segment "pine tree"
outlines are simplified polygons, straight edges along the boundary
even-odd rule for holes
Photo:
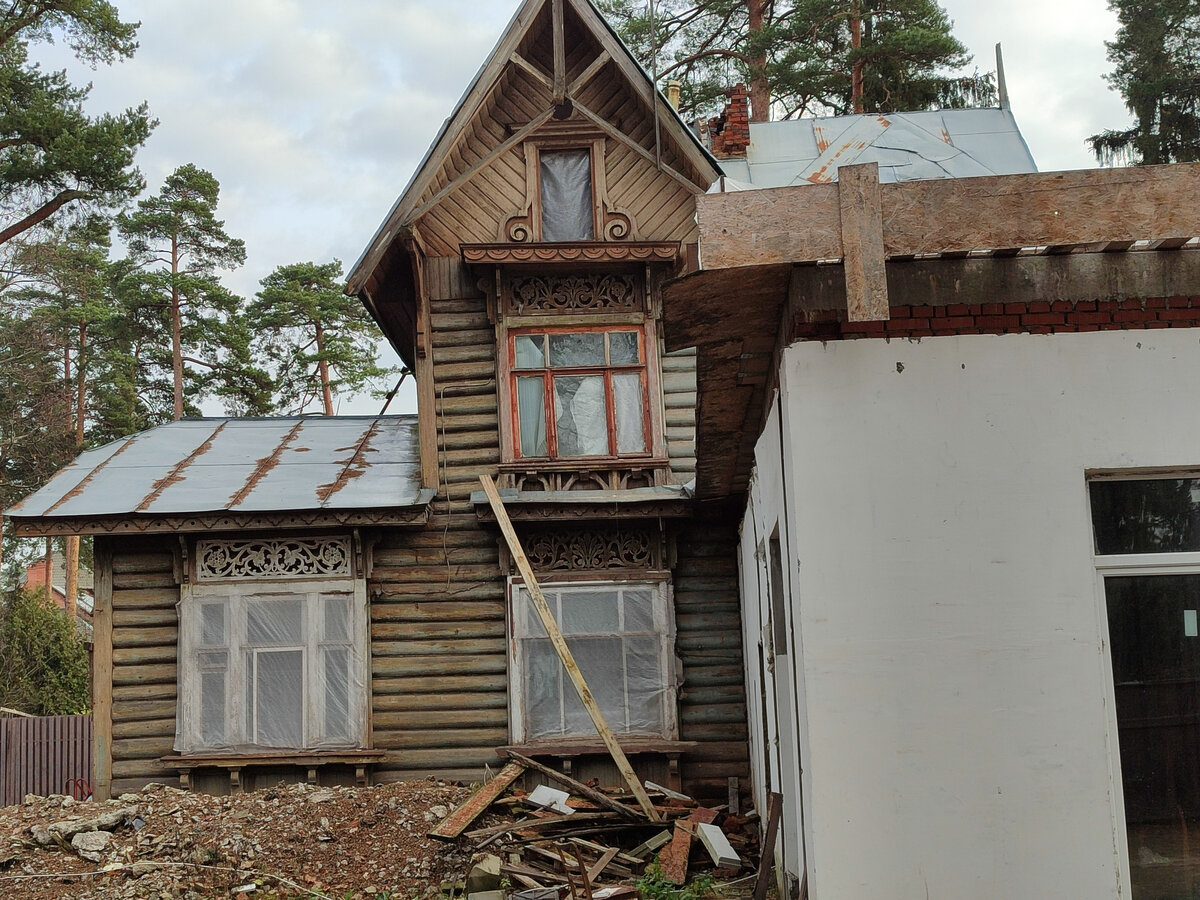
[[[1135,120],[1131,129],[1107,130],[1088,138],[1091,149],[1102,164],[1124,163],[1142,165],[1200,161],[1200,0],[1110,0],[1108,7],[1117,13],[1119,26],[1115,40],[1106,44],[1109,60],[1115,67],[1105,79],[1124,96],[1126,106]]]
[[[604,0],[600,7],[648,70],[655,68],[661,83],[673,79],[683,80],[683,111],[695,114],[711,108],[725,90],[740,80],[750,86],[752,121],[806,114],[839,114],[978,105],[994,101],[995,90],[988,76],[945,74],[970,62],[966,49],[951,33],[952,23],[936,0],[657,0],[652,28],[649,4],[636,0]]]
[[[129,273],[121,283],[129,313],[127,340],[139,347],[134,355],[140,366],[170,370],[171,415],[176,420],[196,410],[195,403],[208,395],[221,399],[232,414],[261,414],[268,408],[271,384],[268,376],[250,359],[251,330],[243,314],[243,301],[220,284],[218,272],[236,268],[245,261],[244,242],[228,235],[216,214],[220,186],[212,174],[188,163],[171,174],[158,194],[140,201],[134,212],[118,217],[118,228],[130,248]]]
[[[261,281],[262,289],[248,311],[256,332],[256,347],[276,368],[278,409],[293,413],[302,412],[319,397],[325,415],[334,415],[334,395],[358,391],[388,376],[391,370],[378,366],[378,332],[362,304],[342,291],[342,267],[339,260],[319,265],[308,261],[281,266]]]

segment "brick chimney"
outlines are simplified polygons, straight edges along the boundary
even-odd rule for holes
[[[749,105],[749,93],[745,84],[738,84],[727,92],[729,101],[721,115],[709,121],[709,131],[711,135],[713,154],[718,158],[745,157],[750,140]]]

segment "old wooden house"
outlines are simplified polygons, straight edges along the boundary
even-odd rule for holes
[[[19,534],[93,534],[96,560],[95,791],[101,797],[178,776],[209,791],[260,785],[282,778],[391,780],[430,775],[476,781],[510,744],[574,772],[615,781],[609,760],[526,607],[521,585],[478,490],[480,474],[496,476],[523,543],[602,709],[641,775],[724,803],[732,786],[749,787],[734,518],[694,501],[695,352],[665,352],[661,328],[663,284],[696,258],[696,200],[719,176],[717,165],[586,0],[526,0],[350,277],[349,292],[360,296],[417,377],[417,417],[183,420],[85,454],[8,514]]]

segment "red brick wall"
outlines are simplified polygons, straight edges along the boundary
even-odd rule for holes
[[[944,335],[1025,333],[1042,334],[1112,330],[1133,330],[1178,327],[1200,327],[1200,297],[1171,297],[1140,300],[1120,300],[1085,301],[1073,304],[1067,301],[1018,303],[954,304],[939,307],[917,305],[891,307],[891,319],[880,322],[847,322],[845,310],[823,310],[802,312],[793,316],[790,340],[818,340],[825,341],[876,337],[917,338]]]

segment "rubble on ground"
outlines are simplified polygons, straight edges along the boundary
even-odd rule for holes
[[[332,900],[410,900],[443,896],[471,900],[597,900],[670,896],[659,891],[690,881],[695,885],[724,884],[719,897],[751,896],[757,857],[757,822],[724,808],[708,809],[681,795],[650,785],[655,821],[628,794],[570,781],[537,789],[536,802],[519,786],[525,763],[514,761],[515,775],[474,789],[431,779],[361,788],[284,785],[253,793],[214,796],[158,785],[105,802],[78,802],[67,796],[27,797],[22,805],[0,808],[0,897],[40,900],[74,897],[84,900],[249,900],[305,897]],[[714,862],[705,848],[716,839],[725,854]],[[701,822],[717,828],[702,836]]]

